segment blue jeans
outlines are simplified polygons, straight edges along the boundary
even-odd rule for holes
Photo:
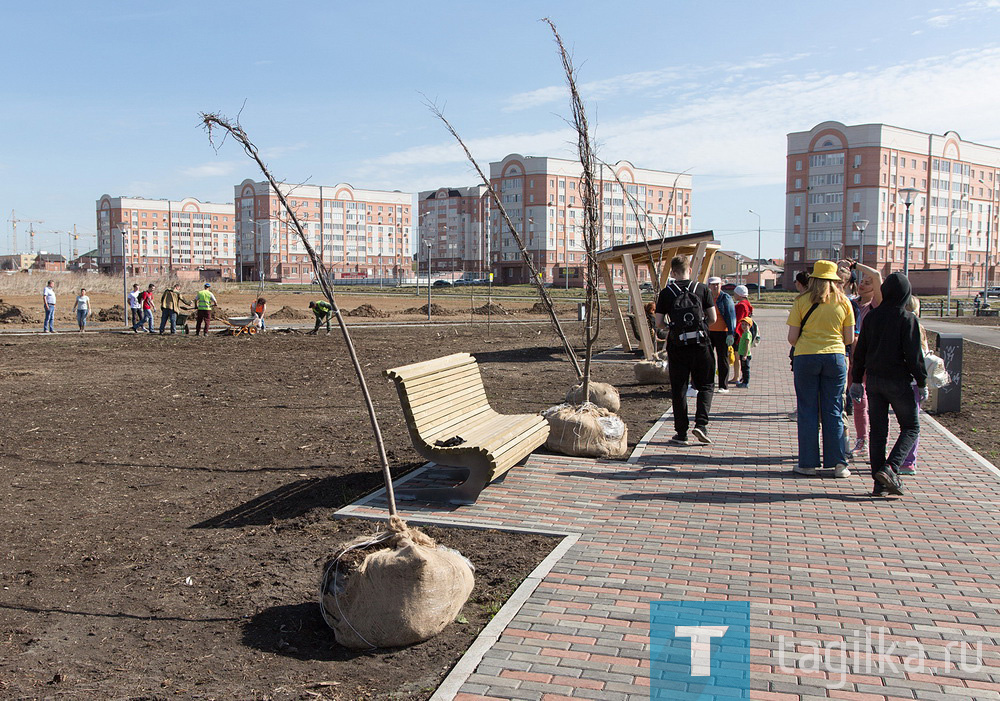
[[[85,328],[87,319],[89,315],[89,310],[77,310],[77,320],[79,328],[82,330]]]
[[[53,328],[55,307],[53,306],[46,306],[44,311],[43,332],[49,331],[50,332],[54,332],[54,326]]]
[[[154,333],[154,318],[152,309],[143,309],[143,319],[139,326],[146,325],[149,333]]]
[[[842,416],[845,386],[847,375],[847,359],[842,353],[812,354],[795,356],[793,361],[794,383],[797,401],[798,466],[804,468],[832,468],[839,464],[847,464],[845,448],[845,429]],[[818,433],[822,423],[823,456],[821,465]]]
[[[164,334],[166,325],[169,319],[170,329],[170,333],[173,334],[176,332],[176,324],[177,314],[176,310],[170,309],[161,309],[161,320],[159,330],[159,334]]]

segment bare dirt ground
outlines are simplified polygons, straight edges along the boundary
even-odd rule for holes
[[[506,533],[433,529],[431,534],[469,556],[478,568],[476,589],[459,622],[431,641],[405,649],[358,653],[338,648],[322,620],[316,603],[321,565],[339,544],[370,525],[331,519],[334,510],[381,485],[368,419],[337,328],[331,336],[271,333],[250,338],[138,335],[128,333],[0,334],[0,506],[7,515],[0,602],[0,698],[70,698],[187,699],[426,698],[510,592],[554,544],[550,538]],[[393,472],[400,474],[422,463],[409,444],[395,390],[380,374],[383,369],[459,351],[472,351],[480,361],[488,394],[501,412],[532,412],[560,402],[575,376],[548,324],[480,324],[357,328],[354,335],[381,420]],[[594,378],[620,387],[630,444],[634,444],[667,408],[668,388],[634,385],[631,363],[597,363]],[[605,325],[603,348],[617,343]],[[340,299],[345,311],[364,301]],[[412,297],[398,300],[400,308],[415,306]],[[56,328],[68,326],[68,315],[57,318]],[[226,298],[223,307],[244,307]]]

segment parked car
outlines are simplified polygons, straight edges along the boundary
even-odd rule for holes
[[[433,287],[451,287],[454,285],[451,281],[443,279],[434,280]]]
[[[654,287],[652,283],[650,282],[644,282],[640,284],[640,290],[645,291],[653,291]]]
[[[722,290],[728,293],[732,293],[737,284],[729,282],[731,283],[726,283],[722,285]]]
[[[985,295],[987,299],[991,299],[1000,298],[1000,286],[993,286],[986,289],[986,295]],[[977,298],[984,299],[984,291],[980,290],[977,294]]]

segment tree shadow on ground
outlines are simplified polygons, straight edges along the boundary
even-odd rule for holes
[[[359,657],[394,653],[397,649],[355,650],[346,648],[336,643],[333,631],[325,624],[317,601],[266,608],[255,615],[242,627],[242,643],[247,647],[267,653],[280,655],[304,661],[316,661],[329,662],[348,661]]]
[[[190,526],[190,528],[236,528],[254,525],[266,525],[278,521],[294,519],[314,509],[338,509],[353,502],[383,485],[381,472],[371,472],[302,479],[281,486],[222,513]],[[400,476],[423,464],[415,463],[393,469],[394,474]]]
[[[478,363],[512,363],[535,362],[568,362],[564,351],[561,347],[547,346],[517,349],[477,352],[473,354]]]
[[[558,473],[563,476],[582,477],[615,481],[632,481],[648,479],[691,479],[758,478],[788,478],[788,473],[771,470],[759,470],[749,466],[745,469],[729,469],[721,468],[713,470],[705,470],[689,469],[685,466],[647,465],[635,469],[608,473],[608,472],[570,471]]]
[[[848,494],[805,492],[796,493],[788,492],[759,492],[702,490],[704,491],[668,492],[625,494],[617,498],[623,501],[667,501],[721,504],[759,504],[816,500],[831,500],[852,503],[861,503],[873,501],[885,501],[884,498],[863,494]]]

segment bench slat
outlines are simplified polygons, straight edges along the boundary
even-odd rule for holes
[[[405,384],[408,393],[418,393],[440,385],[466,378],[471,378],[481,382],[481,375],[478,367],[474,365],[457,368],[450,372],[444,372],[427,375],[412,381],[406,381]]]
[[[385,374],[394,380],[409,381],[419,377],[444,370],[453,369],[462,365],[475,364],[475,359],[468,353],[459,353],[388,370]]]
[[[419,415],[413,417],[413,424],[418,431],[432,430],[436,427],[454,420],[460,422],[469,414],[478,409],[489,409],[488,403],[482,393],[459,398],[440,406],[434,411],[423,412]]]
[[[478,379],[470,378],[462,381],[434,387],[430,390],[414,394],[407,392],[407,401],[414,413],[447,397],[465,393],[471,391],[480,391],[485,397],[485,390],[482,384]]]

